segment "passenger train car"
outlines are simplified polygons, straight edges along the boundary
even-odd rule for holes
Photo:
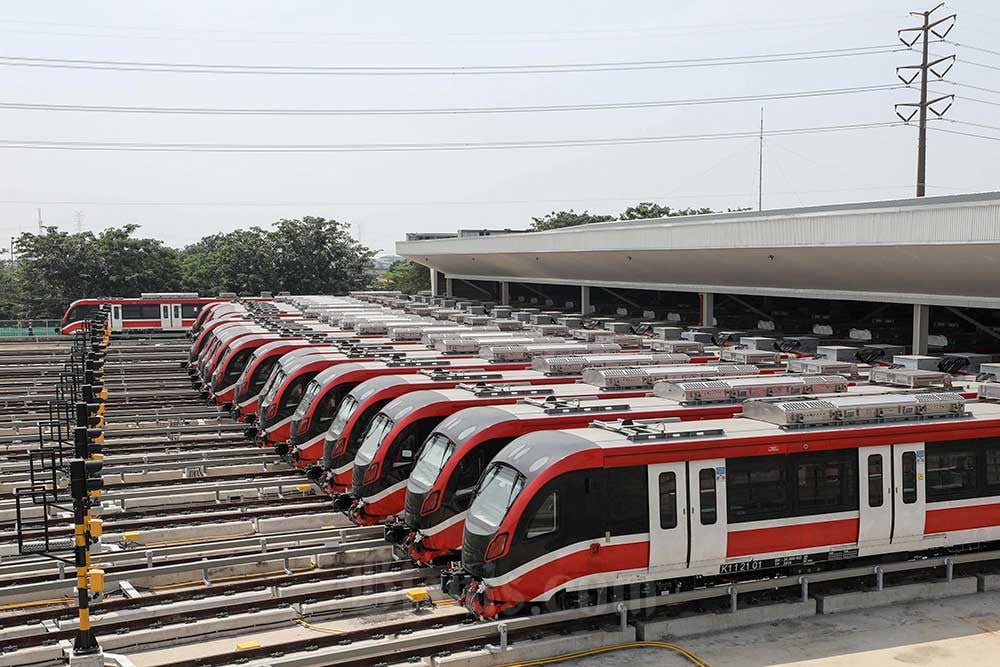
[[[481,473],[500,450],[514,439],[529,433],[586,427],[593,419],[663,420],[669,418],[688,421],[730,417],[741,409],[741,402],[749,397],[846,392],[850,382],[841,376],[776,376],[772,375],[724,379],[709,382],[659,383],[654,388],[655,396],[625,399],[570,400],[547,398],[529,399],[518,404],[467,408],[446,419],[432,432],[418,452],[407,482],[404,513],[385,526],[387,540],[400,546],[405,555],[419,563],[429,563],[454,556],[461,548],[465,514]],[[673,388],[689,386],[696,394],[689,396],[676,396]],[[706,396],[703,387],[711,387],[713,394]]]
[[[314,480],[327,475],[324,483],[333,492],[342,492],[351,485],[351,466],[362,436],[374,414],[390,400],[416,390],[453,388],[464,383],[507,384],[517,383],[540,384],[578,381],[584,367],[666,364],[688,359],[683,355],[626,353],[626,354],[559,358],[551,361],[547,358],[536,358],[532,363],[533,370],[503,371],[492,367],[486,370],[456,371],[445,369],[424,370],[412,375],[398,375],[371,379],[351,390],[340,403],[335,415],[325,415],[321,423],[317,423],[316,415],[323,413],[315,399],[312,403],[300,403],[301,415],[293,418],[290,442],[290,458],[299,467],[306,467],[318,462],[322,456],[322,470],[309,471]],[[295,425],[296,419],[310,419],[305,427]]]
[[[485,470],[465,519],[461,568],[444,573],[442,587],[483,618],[522,606],[563,606],[610,587],[631,586],[641,595],[655,595],[679,587],[716,584],[742,577],[759,577],[804,566],[823,568],[870,557],[904,557],[934,551],[968,548],[1000,539],[1000,404],[967,402],[957,393],[898,392],[866,395],[757,399],[745,402],[744,417],[697,422],[634,425],[596,422],[589,428],[531,433],[509,443]]]
[[[289,444],[289,458],[298,468],[305,468],[324,461],[325,442],[330,441],[328,467],[340,467],[332,458],[351,457],[345,462],[351,465],[362,435],[376,411],[392,399],[411,392],[420,390],[453,388],[464,383],[513,384],[569,383],[579,381],[580,375],[553,377],[530,370],[500,371],[491,369],[460,371],[429,369],[413,374],[376,377],[354,386],[337,402],[329,400],[318,377],[314,379],[306,394],[314,397],[309,401],[303,400],[292,419]],[[350,486],[350,468],[348,466],[345,485]],[[319,480],[320,471],[309,472]]]
[[[458,382],[449,382],[450,376],[440,377],[441,384],[426,385],[426,378],[409,379],[402,376],[382,378],[378,384],[360,385],[345,397],[324,439],[322,472],[312,472],[313,476],[319,475],[322,486],[332,495],[349,490],[352,483],[353,461],[369,423],[376,413],[391,400],[415,390],[454,387],[461,383],[493,382],[489,379],[465,378],[457,377]],[[652,389],[657,379],[679,375],[694,377],[709,376],[719,368],[706,365],[686,366],[685,361],[697,361],[682,354],[640,354],[628,352],[619,354],[552,357],[539,357],[532,360],[532,370],[553,380],[574,375],[578,377],[588,368],[592,374],[596,369],[630,370],[629,382],[615,387]],[[757,374],[758,368],[751,366],[732,366],[730,370],[737,374]],[[607,386],[598,376],[598,387]]]
[[[469,369],[488,367],[499,370],[519,370],[528,367],[525,363],[492,364],[479,358],[444,358],[432,351],[416,350],[401,357],[376,360],[376,356],[360,358],[339,353],[310,356],[296,363],[288,363],[282,358],[261,394],[257,416],[257,440],[266,447],[289,440],[293,414],[302,400],[309,382],[323,371],[323,400],[333,392],[337,401],[331,404],[332,414],[343,395],[361,381],[377,375],[388,375],[442,367]]]
[[[71,303],[62,319],[60,331],[64,334],[70,334],[83,327],[90,318],[96,315],[100,306],[105,305],[110,307],[110,323],[113,331],[133,330],[156,331],[182,331],[190,329],[205,306],[229,299],[222,297],[200,297],[195,293],[145,293],[139,298],[119,298],[113,297],[80,299]]]

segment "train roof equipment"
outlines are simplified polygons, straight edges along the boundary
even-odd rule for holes
[[[710,378],[756,375],[760,373],[758,366],[743,364],[721,364],[717,365],[699,364],[652,366],[636,368],[588,368],[583,373],[583,381],[606,390],[636,387],[651,387],[660,381],[705,379]]]
[[[806,394],[822,394],[846,392],[850,383],[846,378],[837,375],[817,376],[765,375],[764,376],[714,379],[699,381],[659,382],[654,385],[654,395],[674,400],[686,405],[739,402],[755,398],[799,395]]]

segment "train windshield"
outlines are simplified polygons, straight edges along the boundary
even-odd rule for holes
[[[311,403],[319,393],[321,388],[321,384],[315,381],[311,381],[305,391],[302,398],[293,414],[292,420],[299,421],[303,418]]]
[[[433,433],[423,445],[419,453],[414,467],[410,475],[414,480],[425,486],[429,486],[434,483],[438,475],[455,450],[455,444],[448,438],[440,433]]]
[[[524,476],[508,465],[498,464],[493,464],[485,473],[468,511],[470,515],[483,524],[494,529],[498,527],[509,509],[523,489],[525,482]]]
[[[356,456],[356,460],[362,464],[366,464],[372,461],[381,444],[394,425],[393,421],[383,413],[379,413],[373,420],[370,425]]]
[[[347,395],[341,403],[328,431],[327,437],[332,440],[340,437],[348,421],[356,410],[359,404],[357,400],[351,395]]]
[[[261,404],[268,404],[272,402],[279,388],[283,382],[286,376],[285,370],[279,369],[270,376],[266,384],[262,390]]]

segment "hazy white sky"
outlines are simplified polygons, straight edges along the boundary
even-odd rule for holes
[[[0,239],[34,227],[38,206],[46,222],[74,230],[77,211],[86,230],[136,221],[143,233],[179,246],[213,232],[310,214],[350,221],[365,243],[388,252],[407,231],[447,231],[462,227],[525,227],[532,216],[563,207],[613,213],[641,199],[682,206],[734,207],[757,204],[757,139],[745,138],[682,143],[409,153],[235,154],[42,150],[0,147]],[[133,2],[103,1],[6,2],[0,24],[0,56],[99,60],[256,65],[450,66],[573,63],[718,57],[896,44],[896,28],[917,24],[906,12],[931,8],[910,0],[702,2],[548,0],[544,2],[300,2],[221,1]],[[610,103],[779,93],[892,84],[895,66],[917,61],[914,53],[883,54],[751,65],[579,73],[423,76],[221,75],[0,66],[0,102],[159,107],[336,108],[471,107]],[[761,101],[711,105],[561,112],[426,116],[313,116],[151,115],[0,109],[0,140],[238,144],[375,144],[578,139],[753,131],[758,127]],[[911,196],[915,179],[915,128],[888,127],[822,134],[766,137],[764,151],[764,207]],[[765,127],[774,129],[892,121],[894,103],[917,99],[913,90],[886,90],[838,96],[765,101]],[[928,195],[1000,189],[1000,141],[934,132],[929,134]],[[1000,54],[936,43],[934,52],[960,56],[948,79],[967,85],[936,84],[933,89],[987,102],[958,99],[948,118],[1000,127]],[[1000,9],[995,0],[955,0],[945,8],[960,14],[951,41],[1000,52]],[[1000,131],[949,123],[947,129],[1000,137]]]

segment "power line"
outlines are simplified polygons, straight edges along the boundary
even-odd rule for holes
[[[962,43],[955,42],[948,40],[943,40],[945,42],[961,48],[967,49],[979,52],[1000,56],[1000,51],[993,50],[974,46]]]
[[[1000,131],[1000,126],[995,126],[973,122],[951,119],[943,119],[951,123],[991,130]]]
[[[996,136],[992,136],[953,130],[937,126],[935,127],[931,127],[930,129],[940,132],[971,137],[986,139],[996,141],[1000,141],[1000,137]]]
[[[993,101],[961,95],[955,95],[954,98],[959,100],[968,101],[989,105],[996,106],[1000,106],[1000,102]],[[935,94],[943,94],[938,91],[929,91]]]
[[[580,104],[481,107],[369,108],[342,109],[332,108],[223,108],[90,105],[16,102],[0,102],[0,109],[46,111],[142,114],[226,115],[268,115],[272,116],[291,115],[311,116],[428,115],[488,114],[633,109],[663,107],[688,106],[806,98],[895,90],[904,87],[900,84],[860,86],[859,87],[724,97]]]
[[[758,130],[716,133],[583,139],[418,143],[380,144],[339,144],[271,145],[235,144],[65,141],[0,139],[0,148],[15,148],[57,150],[172,152],[259,153],[331,153],[364,152],[404,152],[490,150],[626,145],[733,139],[758,137]],[[900,122],[872,122],[825,126],[768,130],[764,135],[771,136],[799,135],[901,126]]]
[[[880,54],[907,50],[891,44],[860,47],[707,58],[554,64],[449,66],[323,66],[212,64],[39,58],[12,56],[0,56],[0,65],[47,68],[213,74],[223,74],[377,76],[446,75],[479,75],[621,71],[722,66],[815,60]]]
[[[1000,94],[1000,90],[969,84],[953,81],[948,80],[944,80],[940,83],[946,83],[957,86],[996,94]]]
[[[762,28],[773,26],[778,28],[819,25],[856,19],[860,17],[889,16],[892,12],[882,11],[878,12],[857,12],[819,17],[815,20],[788,20],[748,21],[725,23],[654,25],[630,26],[619,26],[597,29],[592,28],[518,31],[442,31],[417,33],[436,40],[445,37],[458,37],[477,38],[501,36],[529,36],[550,39],[554,36],[604,36],[619,33],[671,33],[723,28]],[[56,27],[163,33],[205,34],[217,40],[219,35],[274,35],[289,36],[299,39],[313,37],[411,37],[413,32],[359,31],[252,31],[214,28],[117,25],[11,19],[0,19],[0,24],[52,26]],[[72,35],[80,33],[63,33]]]
[[[964,65],[971,65],[992,70],[1000,71],[1000,66],[992,65],[962,58],[960,62]]]
[[[187,207],[235,207],[258,208],[305,206],[438,206],[453,205],[457,206],[508,205],[543,203],[558,203],[580,201],[663,201],[672,199],[691,198],[753,196],[753,191],[744,192],[685,194],[670,193],[658,194],[625,195],[613,197],[601,197],[587,196],[528,199],[454,200],[368,201],[346,200],[311,200],[267,202],[227,201],[116,201],[15,199],[0,200],[0,205],[125,207],[132,206],[168,207],[172,206]],[[826,193],[853,191],[868,191],[913,188],[913,183],[907,184],[827,188],[787,191],[770,191],[771,194]],[[927,186],[939,189],[957,189],[949,186]]]

